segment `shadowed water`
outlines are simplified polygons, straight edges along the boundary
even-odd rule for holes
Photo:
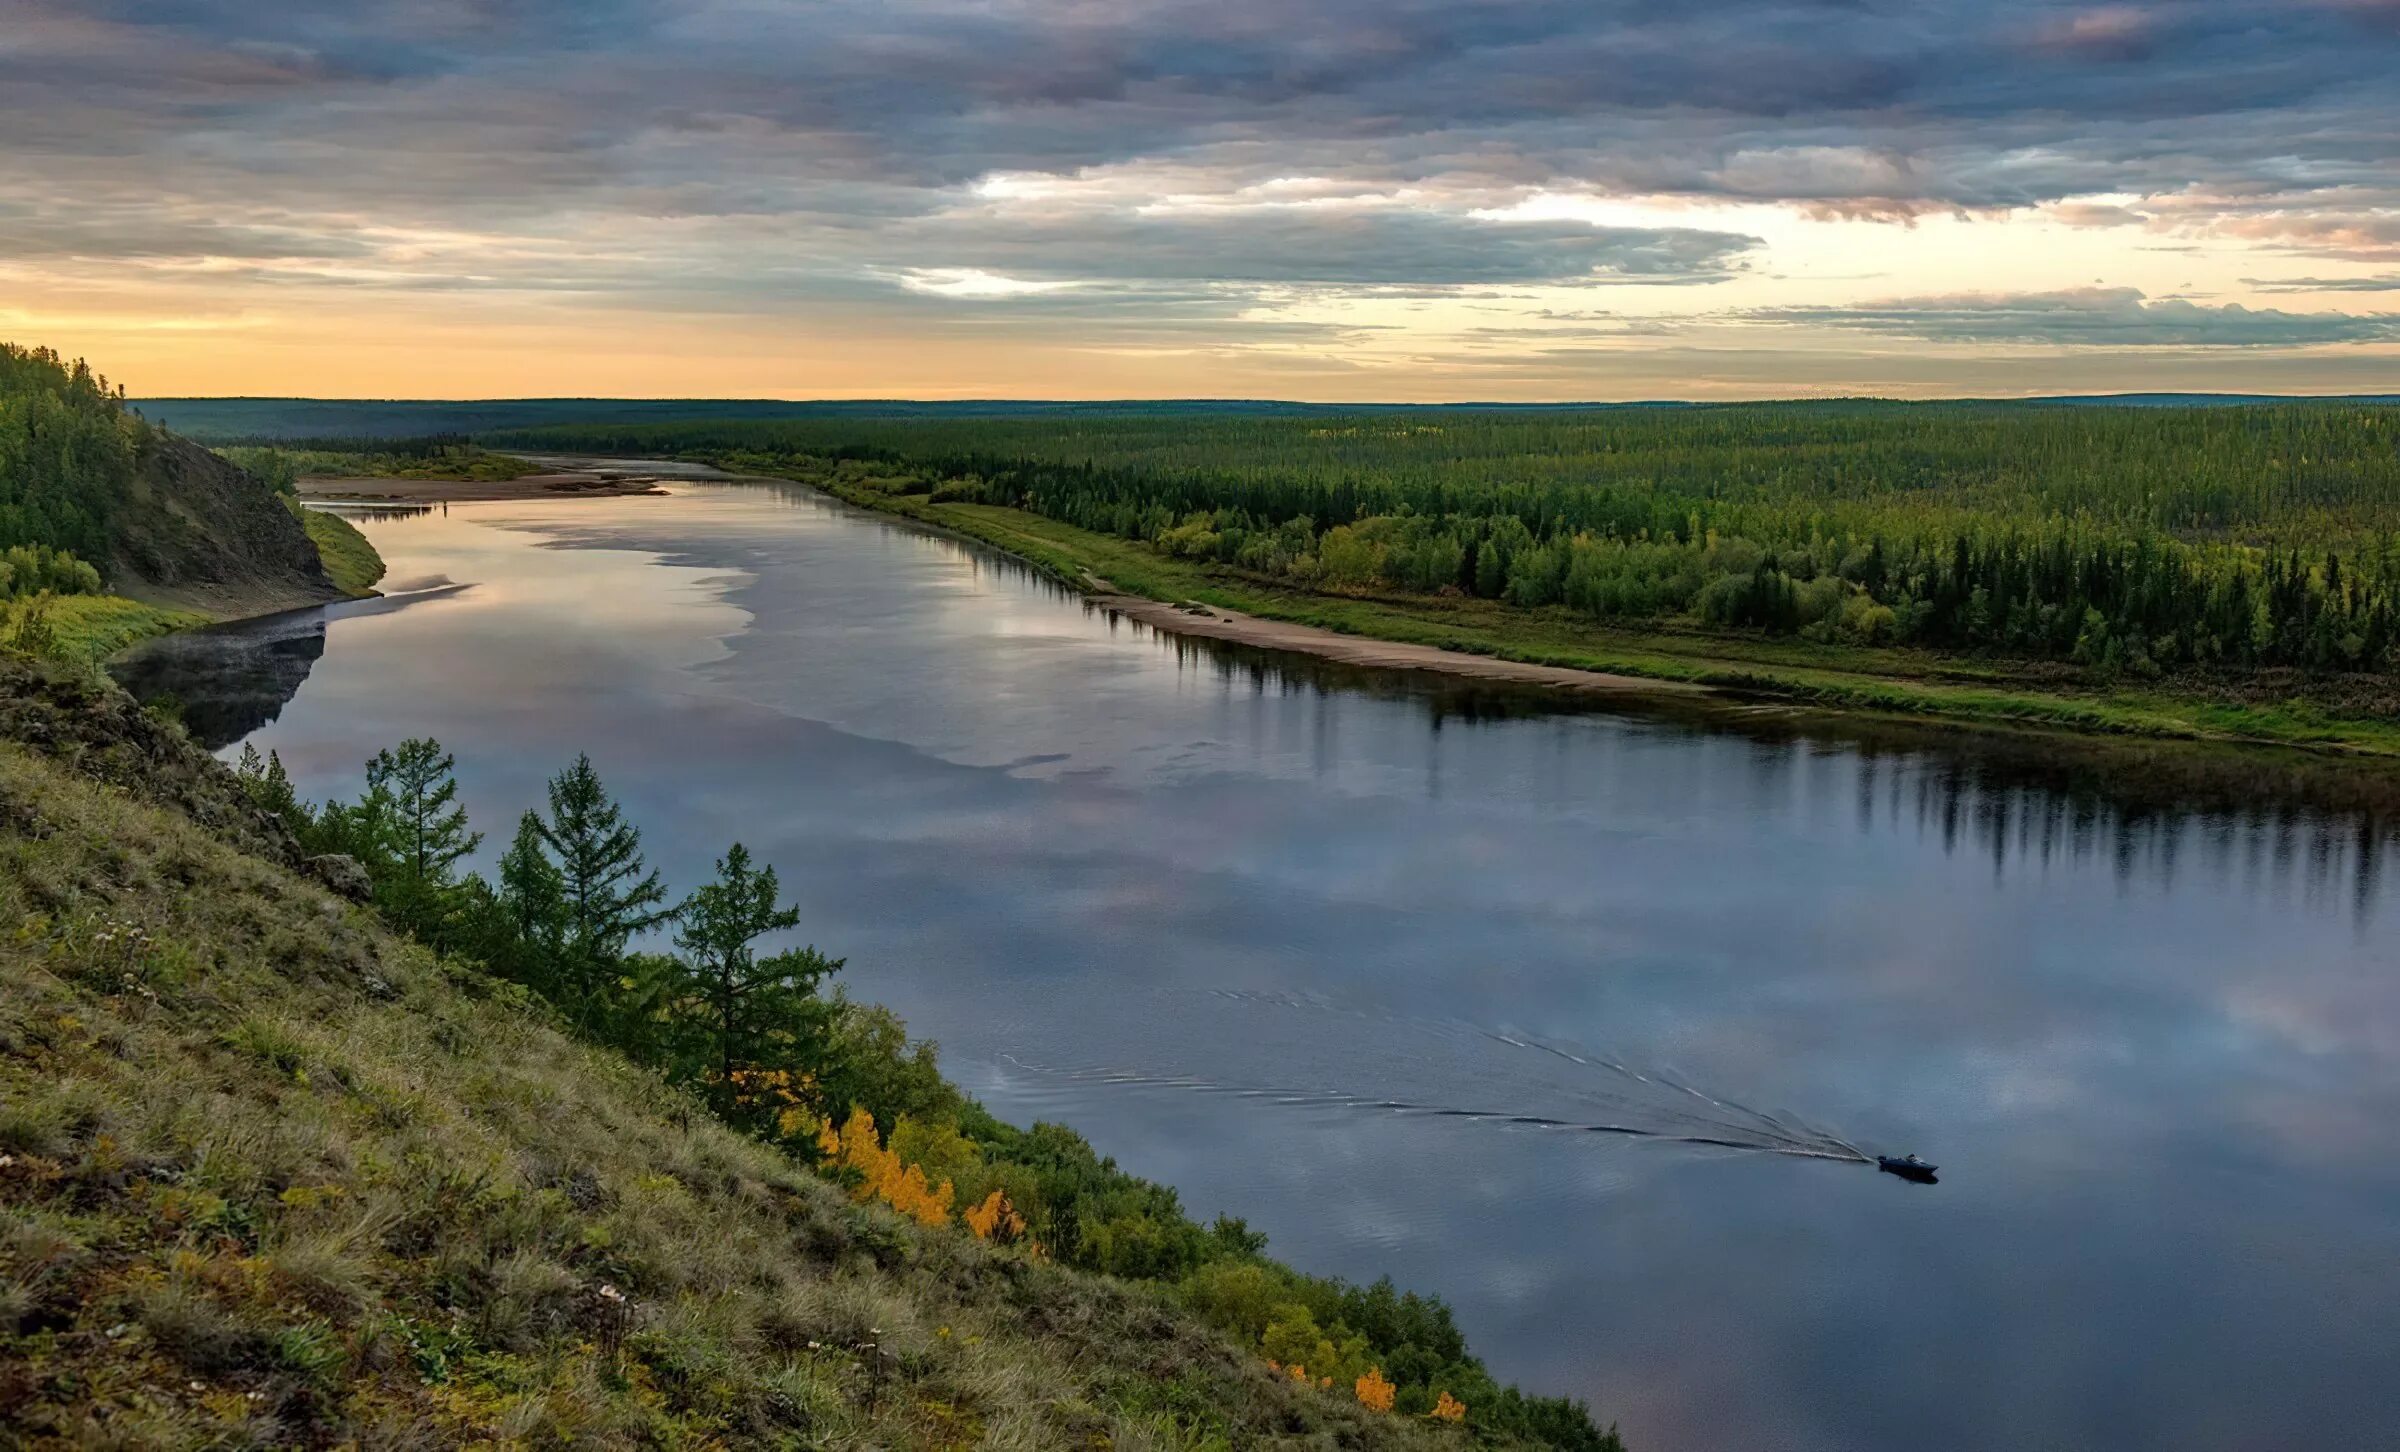
[[[785,489],[686,483],[668,497],[483,505],[361,523],[389,560],[399,602],[166,641],[127,668],[143,689],[208,703],[217,736],[276,748],[308,794],[357,791],[363,758],[404,734],[434,733],[458,753],[468,806],[498,839],[567,757],[589,750],[679,892],[736,836],[779,867],[816,943],[849,958],[846,981],[942,1041],[947,1069],[1005,1117],[1064,1119],[1132,1170],[1176,1184],[1196,1215],[1243,1214],[1300,1266],[1440,1291],[1502,1376],[1585,1397],[1639,1447],[2247,1448],[2372,1445],[2400,1418],[2400,984],[2396,986],[2388,776],[2156,747],[2088,752],[2046,737],[1970,738],[1718,706],[1631,707],[1356,671],[1164,636],[1099,613],[1004,561]],[[1944,1167],[1929,1189],[1847,1162],[1572,1130],[1716,1113],[1659,1085],[1878,1152],[1919,1151]]]

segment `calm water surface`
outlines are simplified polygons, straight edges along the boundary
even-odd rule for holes
[[[1502,1376],[1586,1398],[1641,1448],[2262,1448],[2388,1446],[2400,1417],[2400,1020],[2393,866],[2376,820],[2305,805],[2228,813],[2204,784],[2162,801],[2149,776],[2063,759],[1873,741],[1767,716],[1696,722],[1351,672],[1173,639],[1109,618],[1004,561],[785,489],[692,482],[667,497],[464,506],[367,518],[395,598],[170,642],[135,670],[144,689],[174,688],[207,729],[277,749],[310,796],[357,791],[365,756],[407,734],[434,734],[457,752],[468,806],[497,841],[575,750],[590,751],[679,893],[736,837],[779,867],[816,943],[850,959],[845,981],[941,1041],[947,1069],[1006,1118],[1066,1120],[1132,1170],[1175,1184],[1196,1215],[1243,1214],[1299,1266],[1439,1291]],[[1624,1113],[1621,1078],[1477,1033],[1481,1027],[1601,1053],[1945,1167],[1929,1190],[1847,1165],[1340,1106],[1325,1092],[1583,1121]]]

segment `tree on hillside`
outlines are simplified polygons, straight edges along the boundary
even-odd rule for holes
[[[674,916],[661,907],[666,897],[657,873],[646,870],[638,831],[625,821],[587,755],[579,755],[575,763],[548,784],[549,819],[533,819],[541,844],[555,861],[563,913],[564,985],[588,1020],[604,1006],[608,973],[621,962],[630,939]]]
[[[500,859],[497,899],[505,919],[506,937],[526,965],[546,969],[562,955],[566,932],[565,886],[563,876],[546,851],[540,816],[531,810],[522,814],[512,843]],[[534,985],[548,992],[557,989],[544,973]],[[538,975],[521,972],[514,976],[532,978]]]
[[[436,887],[449,884],[456,864],[476,849],[483,835],[469,830],[465,810],[457,804],[455,758],[431,738],[411,738],[395,749],[380,751],[367,765],[369,788],[384,787],[393,801],[399,862],[403,872],[417,882]]]
[[[825,1062],[833,1009],[816,991],[820,982],[843,965],[809,947],[758,957],[753,946],[759,937],[797,927],[800,913],[779,903],[779,883],[773,866],[754,868],[747,848],[737,842],[717,864],[717,879],[693,892],[678,909],[677,947],[684,953],[684,993],[697,1007],[692,1020],[702,1033],[708,1092],[722,1112],[732,1112],[757,1098],[743,1082],[753,1072],[815,1074]]]
[[[278,753],[271,751],[262,758],[254,745],[245,744],[235,771],[254,804],[281,821],[304,843],[311,842],[315,819],[310,805],[301,799]]]

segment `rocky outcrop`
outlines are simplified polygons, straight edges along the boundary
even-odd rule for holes
[[[302,855],[288,828],[276,817],[258,807],[231,770],[192,742],[182,730],[142,709],[133,698],[101,677],[69,667],[0,653],[0,742],[15,743],[49,757],[74,775],[102,783],[154,805],[180,811],[228,845],[286,866],[299,866]]]
[[[149,603],[196,610],[222,617],[253,615],[341,598],[301,523],[282,496],[242,469],[189,441],[161,432],[145,447],[131,495],[113,523],[113,555],[106,568],[112,590]]]
[[[356,902],[367,902],[373,897],[373,883],[365,868],[353,857],[342,854],[325,854],[307,858],[304,864],[305,873],[338,895]]]

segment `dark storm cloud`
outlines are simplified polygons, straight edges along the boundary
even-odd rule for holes
[[[1895,218],[2116,193],[2167,199],[2163,209],[2089,209],[2088,223],[2209,226],[2299,252],[2362,258],[2400,254],[2400,25],[2382,0],[2194,0],[2146,5],[1964,0],[749,0],[0,0],[0,225],[19,254],[268,256],[279,221],[259,232],[243,213],[304,217],[287,258],[417,248],[395,278],[439,274],[441,242],[360,241],[376,229],[503,236],[540,230],[595,239],[598,258],[537,246],[490,261],[487,275],[528,286],[781,288],[797,279],[964,267],[1038,278],[1380,287],[1722,277],[1753,244],[1727,232],[1484,223],[1468,215],[1542,189],[1652,192],[1791,203],[1820,212]],[[1315,207],[1161,208],[1129,193],[994,205],[969,189],[995,173],[1031,173],[1092,183],[1158,166],[1219,195],[1299,175],[1347,182],[1356,194]],[[613,230],[645,238],[612,255]],[[113,249],[86,218],[105,210]]]
[[[1838,327],[1939,342],[2121,347],[2285,347],[2400,339],[2400,317],[2341,314],[2301,314],[2237,305],[2206,305],[2179,299],[2150,300],[2128,288],[1986,297],[1943,297],[1904,299],[1863,307],[1797,307],[1754,310],[1744,316],[1760,321]]]

